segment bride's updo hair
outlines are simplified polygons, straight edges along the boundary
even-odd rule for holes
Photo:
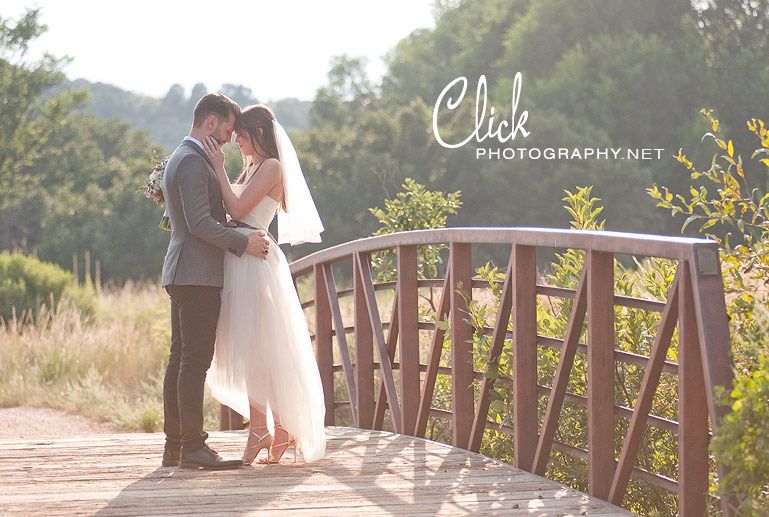
[[[266,106],[262,104],[256,104],[244,108],[236,120],[235,129],[241,135],[248,138],[254,149],[263,159],[272,158],[279,159],[279,155],[276,140],[273,123],[275,116],[273,112]],[[246,179],[249,168],[252,165],[250,157],[243,156],[243,169],[236,183],[242,183]]]

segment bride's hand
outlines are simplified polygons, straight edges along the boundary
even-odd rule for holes
[[[225,159],[225,155],[221,147],[218,143],[212,136],[209,136],[204,139],[203,143],[204,149],[212,164],[215,170],[219,174],[226,174],[224,166]]]

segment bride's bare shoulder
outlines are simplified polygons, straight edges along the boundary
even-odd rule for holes
[[[274,158],[266,158],[260,170],[266,171],[271,170],[280,173],[281,169],[281,165],[278,159]]]
[[[250,173],[246,182],[249,185],[248,190],[259,191],[265,187],[269,188],[281,182],[281,170],[280,163],[277,159],[271,158],[266,158],[258,167],[258,168]]]
[[[267,158],[259,168],[257,175],[263,183],[274,184],[279,182],[281,178],[281,164],[276,158]]]

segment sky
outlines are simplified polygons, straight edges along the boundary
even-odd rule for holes
[[[289,97],[311,100],[317,89],[325,84],[331,57],[342,54],[367,58],[369,76],[377,81],[385,71],[384,55],[415,29],[434,27],[433,0],[231,0],[206,2],[189,0],[1,0],[0,17],[15,19],[28,8],[40,7],[42,20],[49,30],[33,44],[30,57],[38,56],[44,51],[74,59],[63,69],[70,79],[83,78],[93,82],[109,83],[126,90],[157,97],[163,96],[173,84],[181,84],[188,93],[196,83],[202,82],[211,90],[225,83],[240,84],[251,88],[255,97],[264,102]]]

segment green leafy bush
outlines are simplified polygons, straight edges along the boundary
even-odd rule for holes
[[[713,442],[713,446],[721,462],[732,467],[722,484],[737,495],[740,515],[766,515],[769,510],[769,434],[766,429],[769,418],[769,354],[766,347],[769,342],[769,313],[764,306],[756,317],[756,322],[748,331],[735,336],[736,346],[742,353],[753,357],[753,364],[739,373],[729,398],[732,411],[724,419]]]
[[[733,391],[723,400],[731,405],[732,411],[724,420],[713,443],[715,455],[731,471],[721,482],[721,489],[737,495],[738,512],[743,515],[769,515],[769,440],[766,432],[769,419],[769,316],[769,194],[751,185],[746,164],[735,150],[733,140],[725,136],[721,126],[710,110],[701,111],[710,124],[711,130],[707,135],[719,149],[707,169],[700,169],[680,150],[675,159],[689,172],[692,185],[686,194],[675,194],[668,188],[655,185],[648,190],[659,206],[670,210],[672,214],[686,216],[681,232],[692,224],[720,245],[723,274],[736,374]],[[755,166],[764,174],[769,168],[769,131],[762,120],[752,119],[747,124],[747,129],[758,141],[758,146],[751,156]]]
[[[11,320],[15,315],[17,319],[31,318],[36,319],[40,312],[41,307],[55,308],[64,300],[71,302],[85,315],[92,315],[95,310],[95,301],[90,288],[79,286],[72,274],[53,264],[43,262],[34,257],[15,253],[1,252],[0,257],[0,318],[6,321]]]
[[[385,199],[385,209],[377,207],[368,210],[377,218],[381,226],[373,235],[382,235],[413,230],[442,228],[446,226],[447,217],[456,213],[462,204],[460,190],[447,195],[439,191],[429,191],[421,184],[410,178],[406,178],[402,186],[402,191],[397,194],[395,199]],[[440,254],[446,247],[445,245],[419,246],[417,257],[418,278],[436,278],[438,265],[441,261]],[[377,273],[377,280],[381,282],[394,280],[397,276],[394,261],[395,254],[392,250],[374,254],[372,263]]]

